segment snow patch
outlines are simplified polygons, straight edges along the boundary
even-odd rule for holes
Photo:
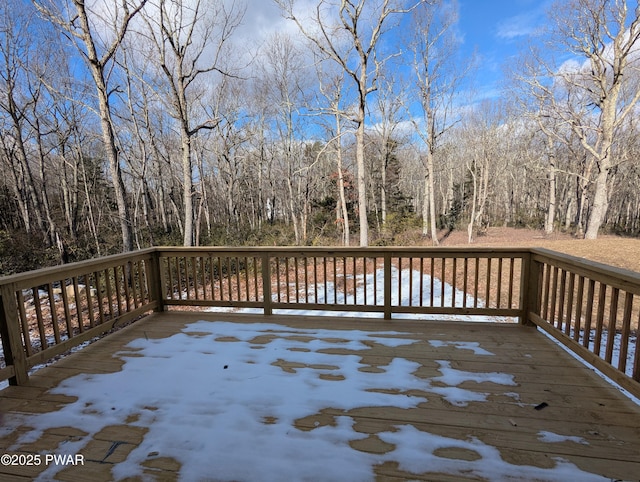
[[[413,473],[441,471],[455,475],[471,474],[496,480],[517,474],[540,480],[601,480],[560,459],[552,469],[512,465],[502,460],[499,450],[476,439],[455,440],[428,433],[401,424],[396,431],[377,434],[381,440],[393,445],[386,454],[373,454],[354,449],[350,444],[367,436],[354,430],[349,410],[361,407],[394,407],[408,409],[429,402],[430,395],[440,393],[456,405],[486,400],[486,394],[456,386],[466,381],[513,386],[513,375],[498,373],[479,373],[454,370],[447,361],[438,361],[441,375],[430,379],[414,375],[421,364],[399,357],[378,364],[374,374],[361,355],[372,342],[389,347],[406,346],[417,342],[410,333],[349,330],[304,330],[275,324],[215,322],[200,321],[187,326],[182,332],[163,339],[136,339],[117,355],[126,361],[120,372],[104,374],[83,374],[65,380],[51,392],[78,398],[56,412],[30,415],[7,414],[3,430],[21,425],[31,427],[8,451],[18,450],[21,445],[38,439],[49,427],[80,426],[88,435],[64,445],[66,451],[80,454],[95,434],[107,426],[125,424],[148,428],[143,440],[123,461],[113,466],[114,479],[143,477],[142,463],[157,457],[170,457],[181,463],[180,480],[206,480],[215,474],[216,480],[304,480],[325,481],[342,480],[362,481],[375,479],[374,466],[391,460]],[[458,447],[479,455],[474,461],[453,460],[437,454],[438,448]],[[60,468],[52,465],[41,474],[39,480],[51,480]],[[321,413],[329,407],[333,416]]]
[[[547,443],[551,443],[572,442],[584,445],[589,445],[588,441],[583,438],[575,436],[560,435],[552,432],[546,431],[539,431],[538,434],[538,440]]]

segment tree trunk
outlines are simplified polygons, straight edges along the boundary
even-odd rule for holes
[[[556,162],[553,143],[553,139],[547,135],[549,154],[549,168],[548,177],[549,201],[545,225],[545,232],[550,235],[554,229],[556,206]]]
[[[350,246],[350,225],[347,205],[345,191],[345,184],[342,159],[342,146],[341,137],[342,133],[341,126],[340,115],[336,113],[336,129],[338,146],[336,151],[337,171],[337,182],[339,198],[339,206],[337,210],[339,220],[341,217],[343,232],[343,242],[344,246]]]
[[[429,204],[430,232],[432,243],[432,245],[437,246],[439,245],[437,234],[435,197],[435,184],[434,180],[435,174],[434,169],[433,154],[430,148],[427,153],[427,176]],[[425,197],[427,194],[425,191]]]
[[[422,206],[422,236],[428,236],[430,231],[429,226],[429,211],[430,213],[429,204],[429,193],[430,185],[428,171],[424,176],[424,190]]]
[[[191,139],[185,127],[181,133],[182,159],[183,189],[184,225],[184,229],[183,246],[194,246],[194,237],[193,220],[194,216],[193,201],[193,176],[191,152]]]
[[[609,175],[613,163],[612,155],[614,135],[616,124],[616,111],[621,84],[613,86],[608,95],[603,101],[602,114],[601,142],[598,150],[599,158],[597,164],[598,172],[595,183],[595,190],[592,209],[588,221],[587,229],[585,233],[585,239],[596,239],[600,228],[604,222],[608,207],[609,201],[608,185]]]
[[[387,178],[388,154],[386,146],[385,145],[384,153],[382,157],[381,175],[380,198],[380,208],[382,227],[384,229],[386,228],[387,214],[386,186]],[[383,136],[383,142],[387,143],[386,142],[386,138],[385,140]]]
[[[295,207],[294,196],[290,168],[289,173],[287,177],[287,187],[289,198],[289,210],[294,230],[295,241],[296,245],[300,244],[301,237],[299,227],[299,222]]]
[[[364,152],[365,136],[365,106],[364,99],[362,99],[359,106],[358,126],[356,132],[356,156],[357,174],[358,196],[358,206],[360,229],[360,246],[364,247],[368,246],[369,238],[368,222],[367,203],[366,180]]]
[[[608,188],[607,184],[608,176],[608,169],[601,168],[596,178],[595,187],[595,191],[593,201],[593,205],[588,219],[587,228],[585,235],[585,239],[596,239],[600,228],[604,222],[608,206]]]
[[[469,222],[467,226],[468,243],[471,244],[473,241],[473,234],[475,222],[476,214],[476,209],[478,196],[477,179],[475,171],[474,173],[475,165],[469,169],[472,177],[473,189],[471,203],[472,208]]]
[[[122,176],[122,171],[120,166],[115,134],[111,114],[108,89],[106,83],[103,63],[99,60],[92,37],[84,2],[74,1],[79,19],[82,26],[83,41],[87,50],[88,65],[95,83],[99,106],[100,121],[104,146],[114,190],[122,236],[123,251],[133,251],[133,236],[128,203],[126,196],[126,191]]]

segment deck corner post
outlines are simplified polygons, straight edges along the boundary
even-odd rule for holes
[[[0,335],[2,339],[2,347],[4,352],[5,362],[7,366],[12,365],[14,369],[14,376],[9,379],[9,385],[25,385],[28,381],[28,368],[25,351],[22,345],[20,323],[15,292],[16,288],[14,284],[0,286]]]
[[[150,283],[150,287],[149,287],[152,298],[156,303],[155,312],[161,312],[165,310],[165,307],[163,293],[163,288],[165,285],[160,264],[161,264],[161,258],[160,253],[157,249],[152,252],[151,259],[149,263],[149,268],[147,273]]]
[[[264,252],[262,255],[262,280],[263,288],[262,286],[263,296],[263,305],[264,315],[272,315],[272,303],[271,280],[271,271],[270,256],[269,252]]]
[[[392,299],[391,295],[392,277],[391,273],[392,269],[391,256],[391,252],[387,251],[384,254],[384,320],[392,320]]]
[[[524,253],[523,260],[522,277],[521,290],[522,294],[521,301],[521,307],[520,324],[528,326],[537,326],[529,318],[529,313],[540,314],[541,296],[541,288],[543,264],[534,259],[534,254],[530,250]]]

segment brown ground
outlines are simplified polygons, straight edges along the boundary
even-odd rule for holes
[[[595,240],[578,239],[568,234],[556,233],[546,237],[543,231],[508,228],[490,228],[485,235],[477,237],[473,244],[475,246],[488,246],[503,247],[518,246],[541,247],[635,271],[640,273],[640,238],[627,238],[609,235],[603,235]],[[468,246],[466,231],[455,231],[440,242],[440,246]]]

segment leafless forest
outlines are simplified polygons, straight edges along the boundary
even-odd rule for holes
[[[154,245],[398,244],[404,231],[418,232],[437,245],[437,230],[463,230],[470,241],[489,226],[515,226],[566,232],[591,239],[606,231],[633,236],[640,234],[640,149],[638,103],[640,96],[640,8],[632,0],[564,0],[550,10],[549,29],[505,69],[503,91],[488,97],[473,89],[474,72],[483,67],[478,59],[464,57],[456,30],[457,6],[446,0],[315,0],[313,8],[300,8],[296,0],[273,0],[289,26],[259,40],[247,36],[246,14],[252,1],[186,0],[5,0],[0,9],[0,275]]]

